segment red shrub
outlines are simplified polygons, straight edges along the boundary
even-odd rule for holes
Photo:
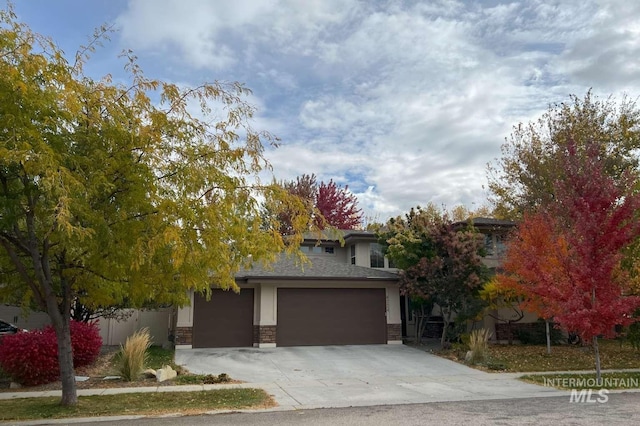
[[[57,345],[55,333],[48,332],[44,330],[34,330],[36,331],[8,335],[4,337],[0,346],[0,364],[4,372],[11,376],[12,380],[27,386],[30,386],[52,382],[59,378],[59,369],[57,357]]]
[[[30,386],[52,382],[59,378],[59,372],[57,342],[55,331],[52,326],[48,326],[40,330],[5,336],[0,345],[0,365],[5,373],[11,376],[12,380],[27,386]],[[71,333],[74,367],[79,367],[89,365],[94,362],[99,354],[102,343],[98,328],[96,323],[83,323],[71,321]]]
[[[74,368],[90,365],[96,360],[100,352],[102,345],[102,340],[100,336],[99,329],[96,321],[89,323],[71,321],[71,332]]]

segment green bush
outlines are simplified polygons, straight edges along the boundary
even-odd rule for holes
[[[120,356],[121,360],[120,373],[123,379],[127,381],[134,381],[141,375],[145,368],[148,358],[147,351],[151,344],[149,332],[147,327],[136,332],[132,335],[128,337],[125,343],[121,348]]]
[[[506,365],[501,362],[490,359],[486,361],[484,365],[490,370],[495,371],[502,371],[507,369]]]
[[[179,375],[175,381],[179,384],[212,384],[227,383],[231,381],[231,379],[226,373],[222,373],[217,376],[211,374],[205,375]]]
[[[533,330],[529,329],[516,329],[514,334],[517,340],[526,345],[546,345],[546,330],[544,320],[540,320],[535,323]],[[549,324],[551,345],[559,345],[564,339],[562,332],[551,324]]]
[[[625,340],[636,350],[640,350],[640,322],[635,322],[628,327]]]

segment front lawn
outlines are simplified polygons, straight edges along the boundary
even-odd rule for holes
[[[183,414],[197,414],[217,410],[256,408],[272,407],[275,403],[267,393],[260,389],[222,389],[208,391],[178,392],[130,393],[124,394],[93,396],[80,396],[77,407],[63,407],[59,405],[60,397],[36,398],[30,398],[15,400],[0,400],[0,421],[15,421],[41,419],[127,415],[159,415],[179,412]]]
[[[519,372],[569,371],[578,370],[595,370],[595,362],[592,348],[588,346],[561,345],[552,346],[551,354],[546,354],[546,345],[526,345],[516,344],[512,345],[492,344],[489,347],[489,359],[476,367],[490,371]],[[602,369],[629,369],[640,368],[640,351],[634,349],[628,345],[621,345],[619,341],[613,340],[599,340]],[[459,350],[439,351],[440,355],[459,362],[464,362],[465,349]]]
[[[491,361],[494,365],[503,367],[503,371],[516,372],[563,371],[595,369],[594,352],[590,346],[580,346],[566,345],[552,346],[551,354],[546,354],[546,346],[528,345],[490,345],[489,352]],[[621,345],[619,341],[611,340],[600,340],[599,344],[602,369],[627,369],[640,368],[640,351],[634,349],[628,345]]]
[[[617,389],[635,389],[640,388],[640,372],[621,372],[603,373],[600,383],[596,379],[595,371],[594,373],[582,374],[533,374],[520,377],[523,381],[540,385],[562,389],[606,389],[610,390]]]

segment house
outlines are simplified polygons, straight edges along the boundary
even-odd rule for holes
[[[211,298],[207,301],[200,293],[190,292],[191,304],[178,310],[175,334],[176,349],[220,347],[261,347],[320,345],[374,344],[402,344],[402,332],[398,278],[388,260],[384,257],[373,233],[364,231],[341,231],[344,245],[336,239],[328,238],[319,240],[314,235],[306,238],[300,248],[307,256],[309,263],[301,264],[283,254],[269,269],[258,265],[249,270],[240,271],[235,277],[241,293],[213,289]]]
[[[471,220],[477,231],[483,234],[484,240],[485,256],[482,258],[485,265],[494,271],[500,270],[506,249],[505,242],[509,233],[516,227],[517,223],[513,221],[490,218],[478,217]],[[508,340],[509,327],[505,321],[500,321],[495,318],[501,318],[505,320],[509,318],[516,319],[517,315],[515,310],[511,308],[503,308],[488,313],[483,319],[482,326],[491,332],[492,340],[499,341],[504,341]],[[524,329],[531,330],[535,327],[538,319],[537,315],[531,312],[524,312],[524,317],[517,322],[511,325],[511,332]],[[457,222],[461,226],[466,225],[466,222]]]
[[[467,221],[461,221],[454,223],[454,227],[461,230],[467,227],[471,221],[476,231],[481,234],[484,242],[484,256],[482,260],[485,265],[494,272],[500,269],[505,253],[506,247],[505,242],[509,233],[516,226],[516,222],[491,218],[477,217]],[[474,324],[490,331],[493,340],[508,340],[509,326],[503,321],[497,320],[496,318],[506,319],[511,318],[517,313],[512,309],[504,308],[489,312],[483,318],[480,324]],[[436,305],[430,313],[425,326],[423,337],[432,338],[440,338],[444,324],[441,315],[440,308]],[[415,336],[416,318],[403,297],[402,300],[404,336]],[[538,318],[534,313],[526,312],[521,320],[511,325],[513,331],[520,329],[530,329],[535,326]]]

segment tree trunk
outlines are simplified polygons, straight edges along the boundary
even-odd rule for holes
[[[56,331],[58,351],[58,359],[60,370],[60,377],[62,385],[62,394],[61,405],[66,406],[71,406],[76,405],[78,401],[75,377],[75,372],[73,364],[73,358],[70,331],[70,321],[69,317],[63,317],[63,321],[62,330],[56,327]]]
[[[422,315],[419,311],[415,310],[414,309],[415,327],[415,340],[416,344],[420,344],[421,343],[423,328],[423,323],[424,319]]]
[[[445,315],[444,311],[441,307],[441,313],[443,320],[443,329],[441,337],[441,348],[443,349],[445,348],[446,336],[448,328],[450,322],[451,310],[450,312],[449,310],[447,315]]]
[[[600,358],[598,342],[598,337],[594,335],[593,340],[594,354],[595,358],[596,374],[596,381],[599,386],[601,383],[601,369]]]
[[[547,354],[551,354],[551,346],[550,331],[550,327],[548,319],[545,319],[545,326],[546,338],[547,350]]]
[[[513,332],[512,321],[508,320],[507,321],[508,345],[513,345]]]
[[[78,401],[76,384],[75,379],[70,331],[70,298],[68,297],[70,292],[69,284],[63,280],[61,284],[63,288],[64,295],[61,305],[58,305],[58,299],[52,290],[52,286],[49,284],[46,298],[47,312],[52,322],[57,337],[58,359],[62,389],[62,394],[61,405],[66,406],[72,406],[76,405]]]

